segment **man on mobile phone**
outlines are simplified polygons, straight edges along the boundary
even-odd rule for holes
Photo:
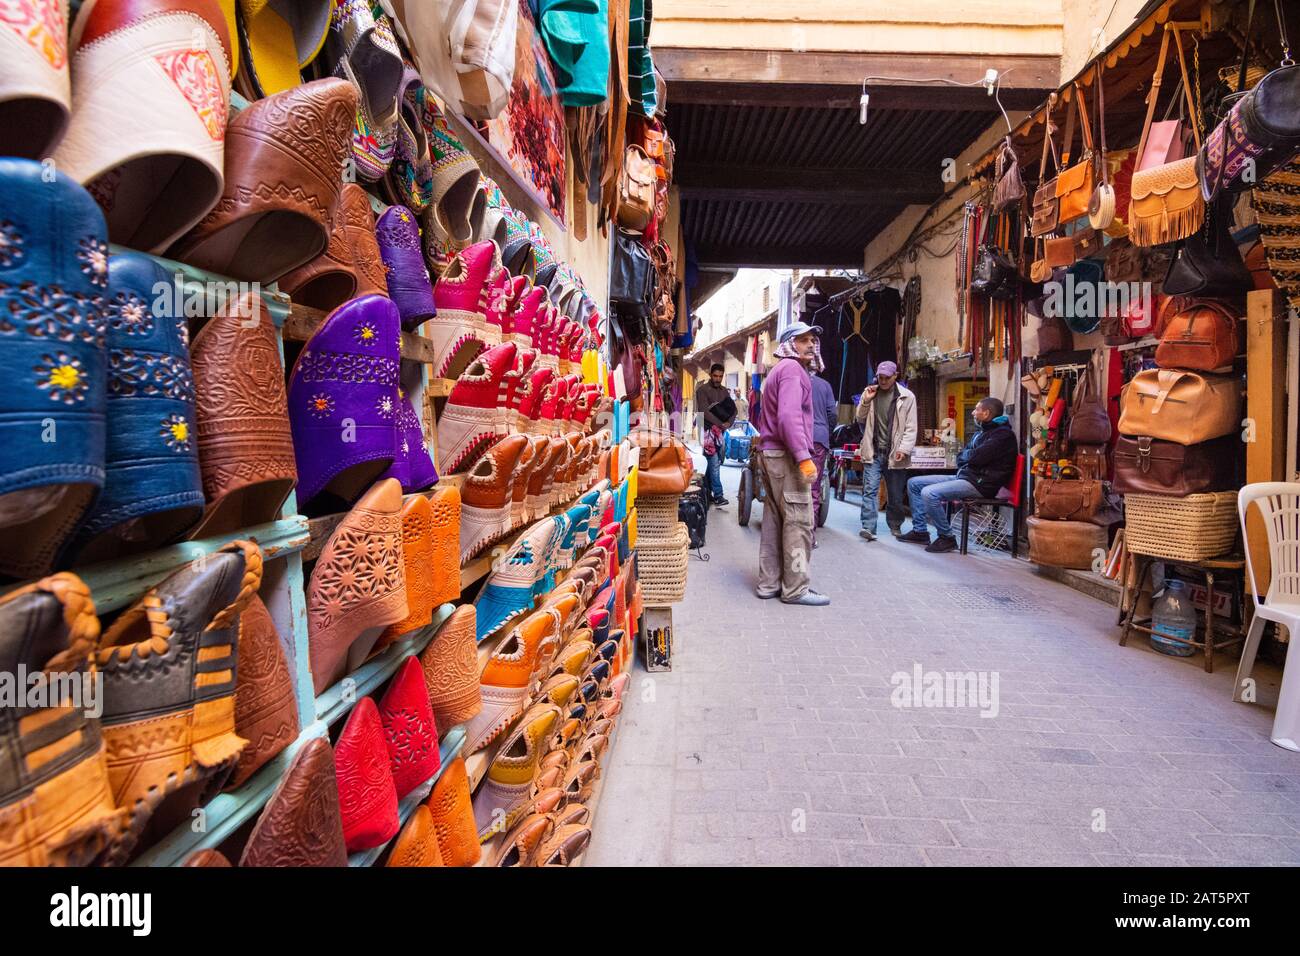
[[[907,493],[907,474],[918,433],[915,395],[898,381],[898,367],[893,361],[883,361],[876,368],[876,383],[864,390],[856,411],[856,420],[862,424],[864,432],[860,452],[864,467],[860,537],[873,542],[877,536],[879,487],[883,476],[887,491],[886,521],[891,532],[897,539],[901,534],[905,515],[904,504]]]
[[[724,443],[723,434],[735,419],[734,411],[726,419],[713,409],[721,403],[727,403],[731,398],[730,391],[723,385],[724,365],[715,362],[711,367],[708,381],[699,385],[696,390],[696,407],[702,415],[706,461],[705,485],[709,488],[715,505],[722,506],[727,504],[721,481],[721,467],[724,456]]]

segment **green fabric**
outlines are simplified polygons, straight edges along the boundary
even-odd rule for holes
[[[648,117],[653,117],[657,107],[657,93],[655,85],[654,65],[649,45],[649,36],[652,19],[652,0],[631,0],[629,27],[629,95],[632,105]]]
[[[557,83],[564,105],[579,107],[596,105],[607,99],[610,67],[608,0],[540,0],[539,29],[554,68]]]

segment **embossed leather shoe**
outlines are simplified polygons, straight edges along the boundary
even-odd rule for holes
[[[371,294],[388,295],[385,267],[376,238],[376,226],[368,195],[357,183],[345,183],[341,189],[338,205],[334,213],[327,247],[322,254],[280,278],[277,285],[296,302],[323,311],[333,310],[351,299]]]
[[[475,865],[480,858],[481,852],[472,807],[468,776],[463,757],[458,757],[449,764],[437,781],[426,804],[432,814],[440,852],[445,865],[452,867],[467,867]]]
[[[376,653],[415,630],[430,625],[433,608],[433,582],[428,569],[433,555],[432,526],[432,509],[428,498],[422,495],[412,495],[403,500],[401,514],[402,536],[402,557],[405,573],[408,614],[403,620],[387,627],[375,645]]]
[[[103,729],[114,800],[131,815],[129,829],[109,854],[109,862],[124,863],[153,815],[159,813],[158,828],[172,826],[224,784],[247,743],[235,730],[236,660],[241,613],[262,583],[262,553],[254,542],[236,541],[187,565],[148,591],[140,601],[123,612],[101,636],[94,656],[103,678]]]
[[[557,615],[549,612],[537,612],[524,619],[509,635],[489,660],[481,675],[482,710],[468,725],[465,753],[473,753],[490,745],[521,714],[528,699],[544,644],[557,639]]]
[[[495,633],[522,612],[534,606],[534,586],[545,574],[546,552],[553,527],[543,522],[537,522],[521,535],[504,558],[492,571],[475,601],[477,613],[477,640],[480,642]]]
[[[400,825],[397,793],[392,775],[389,750],[378,710],[372,697],[360,699],[349,716],[335,748],[335,766],[344,839],[348,852],[353,853],[379,846],[391,839],[398,833]]]
[[[265,764],[297,739],[300,728],[292,678],[283,646],[273,620],[260,597],[254,594],[240,616],[239,665],[236,672],[235,731],[249,742],[241,754],[229,784],[231,788],[240,786]]]
[[[311,573],[307,594],[310,664],[317,695],[342,678],[350,665],[359,666],[367,657],[385,627],[407,618],[409,609],[401,540],[401,490],[396,480],[387,479],[375,485],[339,525],[327,541]]]
[[[389,294],[398,308],[403,329],[413,331],[436,315],[433,289],[421,250],[419,227],[412,212],[406,206],[396,205],[391,207],[380,216],[376,228],[379,250],[387,276]]]
[[[440,767],[439,737],[419,661],[410,656],[397,671],[378,707],[389,750],[393,778],[399,800],[433,776]]]
[[[387,860],[386,867],[439,867],[444,865],[439,848],[432,814],[427,806],[421,805],[410,818],[395,841]]]
[[[460,534],[461,538],[460,559],[463,565],[510,532],[511,526],[511,498],[514,474],[520,457],[530,446],[527,436],[511,435],[493,446],[469,471],[461,490],[462,500]]]
[[[432,513],[432,530],[433,553],[428,570],[433,584],[433,603],[435,607],[461,598],[461,584],[459,556],[459,529],[461,502],[459,491],[451,486],[435,489],[429,497]]]
[[[483,784],[474,797],[474,814],[480,840],[512,827],[522,809],[526,809],[533,781],[541,759],[549,748],[552,733],[561,716],[561,709],[549,702],[534,706],[524,713],[513,732],[505,738],[490,765]]]
[[[334,752],[326,738],[312,738],[301,745],[263,811],[246,844],[240,860],[240,867],[345,867],[347,863]]]
[[[100,631],[89,588],[75,575],[62,573],[0,596],[0,670],[9,675],[43,675],[59,697],[41,708],[8,704],[0,710],[0,752],[7,756],[0,764],[0,866],[86,865],[95,860],[123,829],[126,815],[113,800],[99,720],[86,715],[94,700],[67,696],[94,690],[94,673],[89,657]],[[61,689],[55,679],[70,681]],[[31,676],[21,682],[25,691]]]
[[[471,605],[462,605],[453,612],[421,655],[420,659],[427,691],[437,727],[450,728],[469,721],[481,710],[482,700],[478,669],[475,635],[475,608]]]

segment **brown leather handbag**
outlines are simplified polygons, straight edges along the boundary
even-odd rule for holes
[[[1044,239],[1044,261],[1048,269],[1072,266],[1077,260],[1076,247],[1074,238],[1070,236]]]
[[[1053,520],[1032,516],[1027,519],[1027,529],[1030,548],[1030,558],[1035,564],[1082,570],[1090,570],[1099,556],[1103,562],[1107,551],[1107,528],[1085,521]]]
[[[1103,254],[1105,245],[1102,231],[1089,227],[1081,229],[1072,235],[1074,246],[1074,253],[1077,259],[1092,258],[1098,258]]]
[[[1143,281],[1143,250],[1135,246],[1128,239],[1120,239],[1111,243],[1105,262],[1104,271],[1106,280],[1112,283],[1130,283]]]
[[[1106,445],[1112,436],[1111,422],[1098,382],[1101,377],[1095,367],[1097,363],[1095,359],[1090,362],[1087,370],[1078,384],[1070,417],[1068,435],[1072,445]]]
[[[1236,460],[1242,443],[1235,434],[1194,445],[1184,445],[1145,436],[1129,436],[1121,435],[1114,450],[1114,474],[1113,489],[1120,494],[1158,494],[1178,497],[1229,490],[1235,487]]]
[[[1044,236],[1055,231],[1059,221],[1059,203],[1056,190],[1056,177],[1046,178],[1047,159],[1050,151],[1055,167],[1056,163],[1055,145],[1052,138],[1054,131],[1051,112],[1056,102],[1056,93],[1049,96],[1045,121],[1044,142],[1040,161],[1039,180],[1033,199],[1030,231],[1032,236],[1036,238]]]
[[[1074,86],[1073,109],[1067,122],[1067,130],[1062,152],[1061,169],[1056,180],[1056,195],[1058,199],[1058,223],[1066,223],[1087,214],[1094,189],[1096,174],[1091,126],[1081,85],[1076,82]],[[1073,131],[1076,115],[1082,128],[1083,153],[1078,163],[1070,165]]]
[[[618,184],[617,222],[625,228],[636,231],[644,230],[654,216],[658,178],[655,163],[639,145],[634,144],[627,146]]]
[[[1241,425],[1241,381],[1234,376],[1218,376],[1171,369],[1148,369],[1138,373],[1125,388],[1121,397],[1120,433],[1130,435],[1144,435],[1185,445],[1192,445],[1235,432]]]
[[[1205,218],[1205,203],[1196,162],[1202,145],[1199,127],[1195,120],[1197,113],[1189,80],[1183,46],[1177,24],[1167,22],[1148,100],[1148,109],[1138,150],[1139,168],[1132,180],[1129,226],[1131,239],[1138,246],[1153,246],[1188,238],[1200,228]],[[1196,153],[1181,159],[1142,169],[1167,58],[1171,33],[1177,48],[1182,86],[1196,144]]]
[[[1185,304],[1166,324],[1155,354],[1155,362],[1159,367],[1212,371],[1231,367],[1239,349],[1238,318],[1223,305],[1213,300],[1194,300]]]
[[[996,162],[996,172],[997,182],[993,195],[993,207],[998,212],[1005,212],[1020,205],[1026,197],[1026,193],[1019,166],[1017,155],[1008,136],[1005,140]]]
[[[652,495],[679,495],[686,490],[693,472],[692,460],[683,443],[675,437],[648,430],[639,430],[632,433],[633,442],[639,449],[637,489],[639,494]]]
[[[1034,487],[1035,510],[1038,517],[1051,520],[1074,521],[1088,521],[1096,515],[1103,505],[1103,487],[1100,481],[1088,479],[1058,479],[1050,478],[1036,480]]]

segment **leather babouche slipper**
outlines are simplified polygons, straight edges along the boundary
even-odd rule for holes
[[[579,704],[569,706],[561,723],[556,731],[552,745],[554,749],[566,752],[569,747],[584,733],[584,726],[585,705]],[[576,717],[574,710],[578,708],[584,708]],[[556,783],[557,788],[562,781],[562,773]]]
[[[539,764],[539,770],[545,771],[557,768],[566,773],[570,762],[570,757],[566,750],[560,749],[553,749],[542,758]],[[545,792],[552,792],[552,789]]]
[[[494,634],[520,613],[534,606],[534,585],[545,572],[543,564],[546,549],[552,530],[545,522],[539,522],[526,530],[489,575],[475,602],[477,613],[477,628],[476,637],[479,642]]]
[[[219,851],[214,849],[202,849],[193,852],[187,856],[182,866],[188,868],[230,868],[234,865]]]
[[[231,38],[217,0],[190,0],[183,4],[157,0],[128,4],[102,0],[87,0],[80,8],[69,37],[73,112],[66,132],[53,155],[56,167],[87,186],[104,210],[110,238],[118,244],[158,253],[202,219],[221,197],[231,75]]]
[[[534,698],[534,702],[548,702],[564,708],[575,695],[579,686],[579,680],[566,672],[546,680]]]
[[[430,779],[441,767],[438,733],[419,661],[409,656],[393,678],[379,705],[379,710],[390,758],[392,776],[399,800]]]
[[[247,840],[240,861],[240,867],[345,867],[347,863],[334,752],[326,738],[311,738],[301,745]]]
[[[567,643],[571,637],[574,629],[581,619],[581,615],[584,608],[579,592],[579,584],[566,581],[556,586],[550,593],[542,606],[545,609],[553,609],[559,613],[561,621],[560,629],[562,642]]]
[[[606,685],[611,676],[611,666],[608,660],[599,658],[591,663],[581,677],[584,684],[590,681],[595,682],[599,689],[603,689]]]
[[[102,494],[76,534],[72,548],[78,563],[91,563],[124,557],[171,543],[193,527],[201,517],[204,504],[196,434],[195,388],[188,353],[188,331],[185,317],[153,312],[159,287],[168,288],[172,277],[154,259],[135,252],[111,257],[106,302],[108,368],[106,479]]]
[[[489,284],[495,268],[496,246],[491,243],[478,243],[455,254],[434,285],[435,314],[424,327],[424,334],[434,342],[434,358],[433,369],[437,377],[457,378],[486,346],[480,330],[485,327]]]
[[[527,277],[517,277],[514,281],[523,283],[526,287],[519,297],[511,318],[511,339],[519,348],[534,348],[534,332],[540,311],[546,298],[546,289],[536,286],[529,286]],[[537,355],[540,359],[540,350]]]
[[[524,435],[528,442],[517,462],[511,483],[510,506],[510,527],[512,531],[521,527],[527,522],[527,513],[526,502],[528,481],[538,462],[539,445],[536,438]]]
[[[433,598],[433,582],[428,569],[433,555],[432,526],[432,509],[428,498],[422,495],[411,495],[404,500],[401,508],[402,554],[405,577],[408,613],[402,620],[386,627],[373,649],[377,652],[410,633],[430,624],[434,607]]]
[[[480,178],[479,168],[462,143],[451,131],[433,93],[426,86],[415,90],[415,102],[420,122],[426,136],[432,163],[432,200],[425,210],[425,251],[430,269],[436,275],[441,275],[459,250],[491,236],[475,237],[469,225],[469,217]]]
[[[538,463],[530,474],[525,504],[529,519],[535,521],[545,518],[550,510],[550,493],[553,486],[556,470],[566,461],[570,452],[568,444],[558,439],[547,439],[546,452],[538,456]]]
[[[346,157],[357,92],[346,81],[324,78],[255,101],[231,117],[225,136],[224,187],[214,207],[168,252],[171,257],[209,271],[243,281],[270,283],[325,253],[342,183],[339,171]]]
[[[394,842],[386,863],[387,867],[439,867],[444,865],[439,848],[432,815],[427,806],[421,805],[410,818]]]
[[[574,802],[566,804],[562,809],[554,811],[551,816],[557,828],[575,824],[589,826],[593,817],[589,807],[582,803]]]
[[[573,764],[565,775],[561,786],[565,793],[567,802],[587,803],[590,798],[594,785],[599,776],[598,767],[590,762],[580,762]]]
[[[471,721],[482,709],[482,697],[478,669],[475,636],[475,608],[471,605],[462,605],[453,612],[420,656],[426,688],[437,726],[448,728]]]
[[[190,350],[196,391],[197,442],[203,487],[207,502],[203,518],[191,536],[198,538],[227,534],[275,520],[298,479],[289,419],[284,372],[279,353],[279,335],[262,296],[249,293],[234,302],[228,302],[195,336]]]
[[[533,584],[533,596],[535,600],[549,594],[556,586],[558,570],[555,564],[555,555],[560,538],[563,532],[563,516],[552,516],[545,519],[539,523],[546,531],[543,549],[540,554],[537,569],[538,577]]]
[[[584,639],[582,635],[590,633],[588,629],[583,628],[575,632],[575,637],[562,647],[557,657],[552,676],[560,672],[576,678],[583,673],[591,658],[594,651],[594,647],[589,639]]]
[[[494,261],[495,269],[489,280],[487,305],[484,314],[484,325],[482,329],[485,341],[489,347],[499,344],[503,341],[503,331],[505,323],[509,321],[511,307],[510,298],[513,287],[513,279],[505,268],[499,264],[499,258]]]
[[[349,506],[393,465],[398,450],[399,322],[396,306],[384,296],[372,295],[351,301],[330,313],[305,346],[294,365],[289,381],[288,398],[299,480],[297,500],[306,513],[336,512]],[[311,507],[319,494],[323,500]]]
[[[601,717],[598,712],[587,729],[588,737],[592,738],[600,736],[608,737],[612,734],[614,723],[612,719],[607,717]],[[604,746],[608,747],[608,742]]]
[[[527,437],[522,435],[511,435],[493,446],[469,471],[461,490],[462,495],[460,560],[463,565],[511,531],[511,496],[514,475],[520,456],[530,447]]]
[[[503,283],[502,298],[497,301],[495,309],[490,308],[487,314],[489,324],[495,324],[499,326],[502,341],[515,341],[514,332],[514,317],[519,307],[521,299],[528,290],[528,280],[524,277],[513,277],[503,268]],[[528,346],[521,346],[516,342],[517,347],[522,351]]]
[[[429,496],[432,515],[432,531],[433,555],[428,569],[433,585],[433,602],[435,606],[461,599],[461,575],[459,559],[459,529],[461,502],[459,491],[451,486],[444,488],[435,488]]]
[[[405,493],[412,494],[427,489],[437,482],[438,476],[420,419],[409,397],[400,386],[398,392],[396,429],[397,435],[394,463],[384,476],[398,479]]]
[[[17,5],[6,14],[6,26],[11,27],[0,34],[0,155],[39,159],[48,156],[64,134],[69,122],[71,96],[67,49],[67,0],[42,0]]]
[[[498,427],[505,434],[528,434],[527,421],[521,416],[520,409],[524,397],[531,389],[531,379],[539,353],[532,348],[519,348],[516,353],[515,360],[511,369],[503,378],[500,399]]]
[[[452,867],[467,867],[475,865],[482,855],[473,813],[468,777],[464,760],[459,756],[450,762],[436,783],[426,805],[432,814],[441,856],[445,865]]]
[[[554,729],[561,718],[561,709],[549,703],[532,706],[521,718],[513,731],[505,738],[491,762],[483,783],[473,800],[476,827],[481,840],[510,828],[527,805],[540,761],[548,750]]]
[[[574,764],[589,763],[593,764],[599,768],[600,762],[609,745],[609,736],[594,731],[595,725],[601,721],[594,721],[592,726],[588,728],[587,735],[575,750],[574,759]]]
[[[557,622],[555,614],[540,612],[528,616],[515,627],[484,667],[480,678],[482,701],[481,712],[471,720],[466,729],[465,753],[473,753],[490,745],[523,711],[533,685],[538,660],[544,644],[555,639]]]
[[[521,820],[505,837],[492,865],[496,867],[525,867],[533,865],[533,860],[539,848],[553,832],[554,825],[551,819],[543,814],[533,813]]]
[[[540,867],[569,867],[586,851],[591,839],[592,831],[586,824],[568,824],[561,826],[557,826],[554,833],[539,849],[535,857],[536,865]]]
[[[124,828],[126,815],[114,801],[99,720],[87,715],[91,701],[63,699],[77,690],[93,693],[94,672],[89,659],[100,630],[89,588],[77,576],[63,572],[0,596],[0,669],[9,674],[42,674],[51,681],[47,686],[53,691],[65,680],[75,681],[44,707],[7,706],[0,710],[0,748],[7,756],[0,768],[0,866],[88,865],[95,860]]]
[[[307,602],[310,666],[317,695],[344,677],[349,667],[360,666],[372,649],[384,627],[402,621],[409,613],[405,568],[402,552],[401,490],[396,480],[388,479],[375,484],[330,535],[312,571],[307,592]]]
[[[269,612],[259,596],[253,595],[241,615],[238,648],[238,665],[236,673],[235,732],[249,742],[242,752],[228,785],[232,788],[242,785],[258,770],[297,739],[300,728],[292,678],[283,644]]]
[[[515,345],[504,342],[483,352],[462,372],[451,390],[442,413],[437,422],[437,469],[440,474],[446,475],[469,469],[501,437],[496,430],[497,405],[502,378],[514,362]]]
[[[254,542],[235,541],[190,563],[149,590],[138,602],[120,614],[99,640],[94,658],[102,678],[104,737],[114,801],[131,815],[128,829],[108,854],[108,863],[125,863],[154,815],[155,831],[166,832],[225,784],[247,742],[235,730],[236,660],[241,614],[262,583],[262,553]]]
[[[477,194],[475,198],[474,209],[478,211],[477,215],[471,214],[474,242],[494,240],[500,248],[504,249],[507,239],[506,212],[510,207],[496,182],[487,176],[480,173],[477,185]],[[480,205],[478,196],[483,197]]]
[[[377,241],[387,278],[388,293],[398,308],[403,330],[413,331],[437,314],[432,285],[421,251],[419,228],[412,211],[405,206],[393,205],[381,215],[376,226]]]
[[[539,770],[533,784],[533,791],[537,793],[548,792],[555,790],[559,790],[561,802],[568,799],[561,786],[567,771],[557,767],[551,767]]]
[[[557,375],[552,377],[547,386],[537,410],[537,433],[558,439],[560,433],[557,424],[557,415],[560,411],[561,396],[567,397],[567,382]],[[545,352],[540,357],[539,362],[545,359]]]
[[[88,193],[65,173],[57,170],[49,183],[40,162],[0,157],[0,362],[0,371],[9,385],[0,397],[0,575],[21,579],[46,574],[59,563],[74,531],[93,504],[105,480],[107,380],[104,304],[109,279],[106,229],[102,213]]]
[[[539,437],[549,437],[541,422],[541,411],[554,378],[554,372],[548,368],[541,367],[535,363],[533,371],[529,377],[527,387],[523,390],[519,402],[518,415],[520,430]]]
[[[286,91],[301,83],[301,70],[313,62],[324,46],[329,27],[332,3],[327,0],[224,0],[228,23],[234,11],[239,50],[236,88],[251,101]]]
[[[348,852],[352,853],[380,846],[393,838],[400,829],[398,797],[390,766],[390,754],[377,706],[371,697],[363,697],[354,707],[335,746],[335,768],[344,841]]]
[[[432,203],[434,194],[433,169],[427,134],[421,119],[419,95],[423,85],[418,73],[408,65],[404,71],[400,85],[394,157],[387,173],[379,185],[380,192],[391,205],[402,205],[415,214],[422,213]]]
[[[524,276],[535,282],[535,262],[532,252],[532,239],[529,232],[527,218],[517,210],[510,209],[503,212],[506,226],[506,243],[500,248],[503,263],[511,274],[517,276]],[[535,283],[540,288],[545,288],[541,283]]]
[[[325,63],[335,76],[346,79],[356,87],[359,95],[352,140],[352,157],[358,177],[371,183],[383,179],[395,155],[399,109],[405,69],[390,22],[383,14],[376,15],[368,0],[336,0],[324,54]]]
[[[327,247],[322,254],[284,275],[278,281],[279,288],[298,303],[324,311],[334,310],[351,299],[371,294],[388,295],[386,269],[376,237],[376,225],[367,192],[355,183],[345,183],[341,188],[339,200],[333,216]]]

